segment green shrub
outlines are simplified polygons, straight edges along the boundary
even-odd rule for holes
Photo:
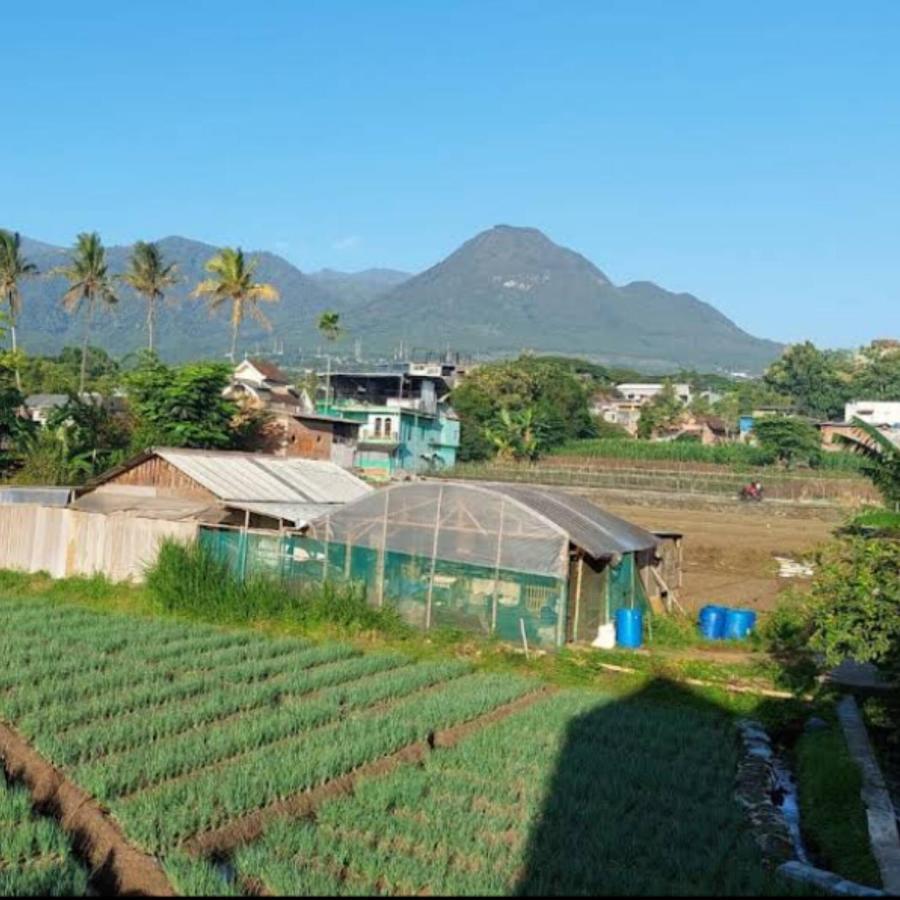
[[[329,624],[348,629],[375,630],[395,634],[404,633],[405,627],[394,609],[375,609],[368,603],[362,586],[329,582],[317,583],[284,582],[266,574],[253,574],[242,580],[225,561],[219,558],[208,548],[197,542],[186,544],[168,539],[162,543],[156,562],[147,570],[146,583],[151,596],[166,610],[218,622],[236,622],[279,620],[306,627]]]
[[[816,574],[812,587],[812,633],[810,644],[815,651],[822,653],[828,665],[836,665],[848,658],[861,662],[871,662],[886,668],[900,668],[900,541],[854,537],[833,542],[819,554]]]

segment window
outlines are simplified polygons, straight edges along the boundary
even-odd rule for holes
[[[374,423],[374,434],[376,438],[381,436],[382,432],[382,421],[381,417],[376,417]]]
[[[384,433],[385,437],[390,437],[392,432],[392,419],[386,418],[384,421]]]

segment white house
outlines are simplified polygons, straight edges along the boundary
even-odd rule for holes
[[[666,384],[660,383],[623,383],[616,386],[618,392],[627,400],[642,404],[651,400],[664,390]],[[685,404],[689,404],[692,399],[691,385],[684,383],[677,383],[672,385],[679,400]]]
[[[865,422],[878,426],[888,426],[894,429],[900,429],[900,401],[854,401],[845,405],[845,413],[844,418],[846,422],[851,422],[854,418],[858,418]]]

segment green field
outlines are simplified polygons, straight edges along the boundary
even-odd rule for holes
[[[32,810],[30,797],[24,789],[9,787],[0,774],[0,896],[51,896],[84,895],[87,884],[87,873],[74,858],[67,840],[54,821],[36,816]]]
[[[744,470],[754,468],[774,466],[776,462],[775,456],[771,451],[748,444],[732,443],[708,446],[689,441],[653,441],[613,438],[572,441],[553,451],[554,455],[574,457],[704,463]],[[849,452],[823,453],[817,471],[860,473],[863,464],[860,457]]]
[[[398,652],[364,654],[349,645],[272,637],[168,620],[96,613],[77,607],[20,599],[0,602],[0,716],[114,817],[131,844],[160,859],[176,891],[187,894],[260,890],[306,893],[539,893],[543,892],[756,894],[776,890],[731,796],[737,752],[730,718],[714,706],[660,703],[651,690],[615,697],[579,689],[541,695],[542,682],[515,674],[476,674],[466,662],[442,659],[414,662]],[[353,796],[326,799],[312,820],[272,820],[258,840],[237,848],[230,868],[185,855],[192,838],[233,825],[243,818],[522,698],[535,700],[497,722],[480,722],[455,746],[432,750],[423,766],[408,763],[360,782]],[[61,868],[59,890],[79,889],[71,871]]]

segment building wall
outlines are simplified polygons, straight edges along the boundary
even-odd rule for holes
[[[866,422],[877,425],[900,425],[900,401],[856,401],[845,405],[845,421],[850,422],[856,416]]]
[[[161,496],[174,496],[210,500],[218,499],[212,493],[161,457],[155,456],[118,474],[104,483],[98,490],[115,490],[116,486],[131,486],[154,487]]]
[[[194,523],[141,518],[120,514],[104,515],[76,510],[18,504],[14,506],[0,506],[0,567],[35,573],[45,571],[55,578],[85,575],[102,574],[114,581],[143,581],[146,567],[155,560],[161,542],[165,537],[188,542],[196,536],[198,526]]]
[[[329,424],[324,422],[300,421],[292,417],[284,417],[283,421],[284,435],[284,455],[327,461],[331,460],[333,439],[332,430]]]

